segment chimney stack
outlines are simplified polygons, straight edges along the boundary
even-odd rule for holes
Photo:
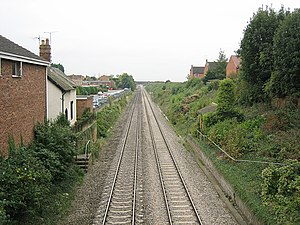
[[[46,41],[44,40],[41,41],[40,50],[40,57],[41,57],[49,62],[51,62],[51,48],[49,43],[49,39],[47,37]]]

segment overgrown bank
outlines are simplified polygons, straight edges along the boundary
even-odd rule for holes
[[[300,134],[300,126],[298,122],[300,118],[299,110],[295,108],[276,109],[269,104],[255,104],[251,106],[246,106],[230,103],[230,99],[222,98],[220,94],[220,87],[225,85],[217,81],[205,84],[199,79],[192,79],[182,84],[170,83],[153,84],[145,87],[151,94],[154,100],[162,109],[179,134],[183,136],[191,134],[196,138],[203,151],[214,163],[216,167],[232,185],[236,192],[260,220],[266,224],[299,224],[299,190],[300,174],[299,165],[300,147],[298,142]],[[285,166],[257,163],[240,163],[234,162],[226,157],[216,148],[206,142],[198,139],[197,132],[200,128],[200,116],[206,124],[201,131],[237,159],[243,159],[261,161],[280,162],[285,164]],[[213,102],[219,103],[229,100],[229,105],[222,106],[218,105],[217,109],[213,112],[202,115],[202,108],[209,105]],[[226,94],[231,93],[226,88]],[[235,85],[235,80],[231,84]],[[237,92],[234,90],[233,95]]]

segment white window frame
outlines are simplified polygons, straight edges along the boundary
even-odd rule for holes
[[[22,69],[23,64],[22,66],[22,61],[14,61],[11,63],[15,64],[13,66],[15,67],[13,72],[19,71],[16,73],[18,74],[12,74],[12,77],[17,77],[15,78],[22,77],[22,73],[23,67]]]

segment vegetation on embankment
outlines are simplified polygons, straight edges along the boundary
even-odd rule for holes
[[[179,134],[183,136],[191,133],[196,139],[199,128],[199,110],[213,102],[218,103],[217,111],[204,115],[204,122],[213,117],[214,121],[210,120],[210,124],[201,130],[230,154],[238,159],[244,159],[285,163],[287,166],[279,166],[256,163],[236,163],[224,157],[219,150],[205,142],[198,140],[202,149],[211,159],[219,170],[233,186],[238,194],[261,221],[268,224],[280,223],[299,224],[299,185],[300,173],[299,169],[300,147],[299,141],[300,131],[300,116],[299,109],[291,107],[277,109],[266,103],[258,103],[251,106],[238,104],[227,96],[232,96],[236,91],[236,84],[238,80],[215,81],[205,84],[199,79],[192,79],[184,83],[165,83],[148,85],[146,88],[155,102],[159,105]],[[228,90],[230,85],[234,90]],[[221,94],[225,91],[225,97]]]

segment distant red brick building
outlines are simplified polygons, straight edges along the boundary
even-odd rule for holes
[[[192,64],[191,66],[190,73],[189,77],[190,79],[195,77],[202,78],[204,77],[204,67],[194,67]]]
[[[240,69],[240,67],[241,61],[239,57],[235,55],[232,55],[230,58],[228,63],[226,67],[226,78],[229,78],[239,73]]]
[[[39,122],[43,122],[45,117],[47,116],[46,107],[47,100],[46,95],[46,70],[49,63],[40,57],[0,35],[0,148],[7,156],[8,144],[8,138],[9,136],[13,137],[17,146],[22,139],[24,143],[28,143],[33,137],[33,128],[35,123]]]

